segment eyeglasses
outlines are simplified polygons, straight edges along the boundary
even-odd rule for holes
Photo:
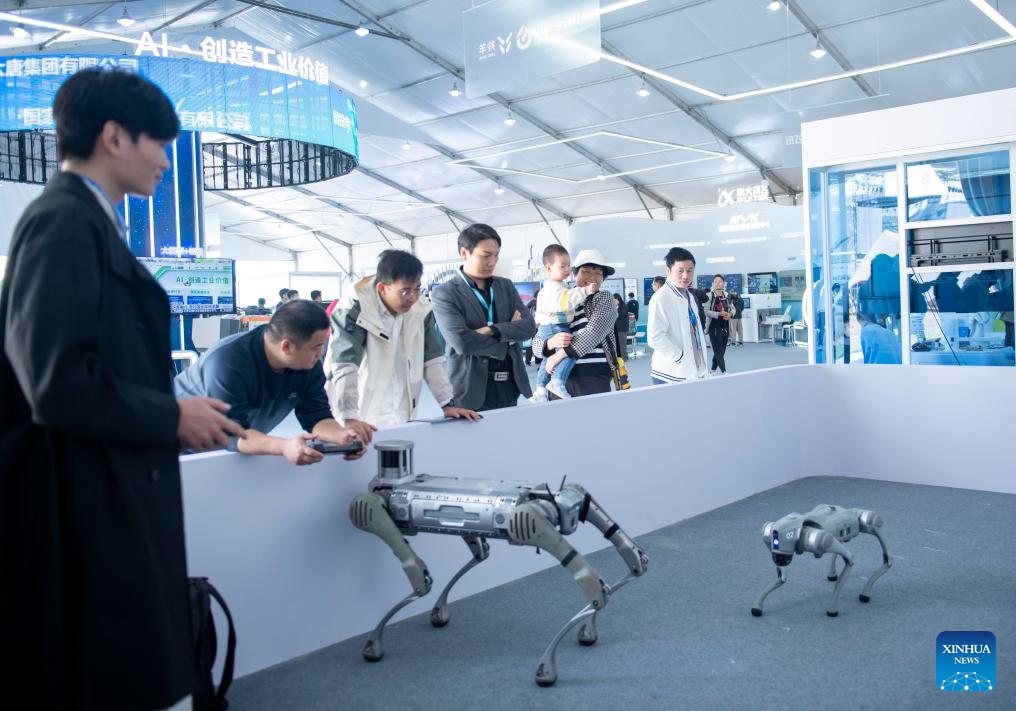
[[[422,293],[422,286],[418,286],[413,288],[407,288],[399,289],[395,292],[403,299],[408,299],[411,297],[419,297]],[[385,286],[391,288],[390,284]]]

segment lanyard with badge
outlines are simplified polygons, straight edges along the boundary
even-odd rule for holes
[[[460,275],[482,306],[487,312],[487,326],[492,326],[494,323],[494,292],[492,283],[490,286],[490,302],[486,300],[481,291],[472,284],[462,271],[458,271]],[[490,370],[489,373],[491,378],[496,382],[507,382],[510,373],[506,370]]]
[[[114,222],[122,238],[127,239],[127,226],[123,216],[122,216],[105,191],[98,183],[91,178],[79,173],[75,173],[97,196],[101,196],[101,205],[106,213]]]
[[[494,292],[492,284],[490,286],[490,301],[488,302],[483,295],[480,290],[473,286],[463,272],[459,271],[460,275],[482,306],[487,312],[487,326],[492,326],[494,323]]]
[[[697,302],[694,306],[691,299],[696,298],[689,289],[681,290],[676,287],[669,285],[675,294],[686,300],[687,304],[692,347],[695,363],[697,368],[704,365],[704,356],[703,347],[698,326],[697,309]]]

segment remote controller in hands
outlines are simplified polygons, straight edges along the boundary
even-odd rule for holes
[[[340,444],[313,439],[315,440],[309,440],[307,444],[314,449],[324,454],[357,453],[363,448],[363,443],[359,441],[354,441],[347,444]]]

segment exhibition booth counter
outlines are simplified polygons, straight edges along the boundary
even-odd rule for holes
[[[802,126],[804,164],[807,176],[808,250],[812,264],[807,279],[814,306],[812,361],[817,363],[890,362],[909,364],[1013,367],[1014,334],[1013,249],[1012,165],[1016,152],[1016,119],[1010,111],[997,110],[1016,101],[1016,90],[1009,89],[811,122]]]
[[[858,368],[793,366],[692,383],[648,388],[487,413],[481,422],[414,423],[377,432],[376,440],[412,440],[416,473],[546,483],[557,490],[563,477],[586,488],[630,535],[638,536],[802,477],[822,475],[852,475],[896,481],[1016,493],[1005,448],[985,446],[1004,439],[1008,404],[1016,394],[1016,376],[990,368],[920,369],[885,366]],[[333,456],[313,466],[296,467],[281,458],[220,452],[192,455],[182,458],[189,573],[209,577],[226,596],[238,628],[237,675],[246,674],[369,631],[390,606],[410,592],[397,558],[378,538],[353,528],[348,511],[352,499],[366,490],[379,465],[374,450],[354,463]],[[467,574],[456,587],[452,601],[558,564],[554,557],[492,539],[489,559]],[[426,563],[438,590],[402,612],[401,617],[427,612],[441,587],[471,556],[457,537],[422,534],[411,545]],[[592,526],[582,526],[567,539],[582,554],[606,547],[604,539]],[[761,524],[781,512],[761,511],[731,537],[756,544]],[[878,507],[879,502],[816,502]],[[574,586],[562,570],[562,594]],[[704,555],[690,547],[674,556]],[[619,571],[603,570],[611,580]]]

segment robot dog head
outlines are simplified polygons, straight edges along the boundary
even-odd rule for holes
[[[768,522],[764,525],[762,533],[763,541],[769,549],[774,563],[780,567],[785,567],[792,562],[795,550],[795,541],[797,532],[792,526],[789,530],[785,529],[782,536],[776,522]],[[778,523],[783,523],[785,519],[783,519]]]

